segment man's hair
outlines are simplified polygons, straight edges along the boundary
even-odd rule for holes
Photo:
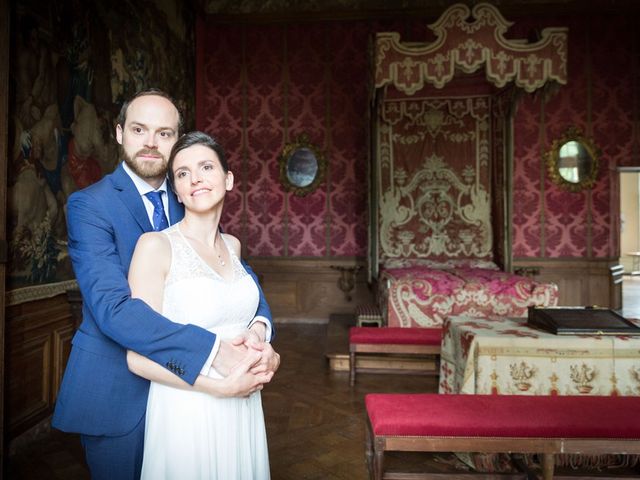
[[[117,124],[124,128],[128,109],[131,103],[136,99],[143,96],[160,96],[170,101],[176,109],[178,113],[178,130],[177,134],[179,135],[183,125],[183,117],[173,98],[165,92],[156,88],[150,88],[138,92],[122,104],[117,120]]]
[[[179,152],[195,145],[201,145],[209,148],[214,152],[215,152],[225,173],[229,171],[228,163],[224,149],[212,136],[200,131],[192,131],[181,136],[173,146],[169,156],[168,163],[167,179],[170,186],[175,191],[174,183],[173,166],[175,158]]]

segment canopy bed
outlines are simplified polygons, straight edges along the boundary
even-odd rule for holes
[[[511,126],[512,110],[519,91],[533,92],[550,84],[566,84],[567,31],[563,28],[545,28],[536,42],[505,39],[504,34],[510,25],[492,4],[478,4],[471,10],[466,5],[456,4],[449,8],[430,28],[437,40],[429,43],[403,43],[398,32],[377,33],[373,54],[371,195],[369,268],[371,278],[377,280],[379,305],[388,326],[409,327],[441,327],[444,318],[451,315],[496,316],[523,316],[531,305],[556,305],[558,296],[557,287],[511,273],[510,224]]]

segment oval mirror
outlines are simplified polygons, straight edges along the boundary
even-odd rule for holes
[[[317,147],[310,143],[307,136],[303,134],[293,142],[286,145],[279,159],[280,173],[281,182],[286,189],[299,196],[304,196],[315,190],[324,178],[325,169],[326,167],[324,157]]]
[[[571,127],[564,135],[555,141],[547,154],[548,169],[552,181],[567,190],[576,192],[586,188],[591,188],[596,180],[598,169],[597,149],[593,143],[582,135],[575,127]]]

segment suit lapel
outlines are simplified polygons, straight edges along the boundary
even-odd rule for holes
[[[120,200],[125,205],[144,232],[152,231],[153,229],[149,219],[141,197],[133,182],[124,170],[121,163],[111,176],[111,180],[114,187],[119,193]]]

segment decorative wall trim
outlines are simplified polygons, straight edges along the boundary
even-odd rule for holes
[[[64,293],[70,289],[78,288],[77,281],[74,279],[50,284],[30,286],[13,290],[6,292],[5,298],[6,306],[11,306],[42,299],[54,297]]]

